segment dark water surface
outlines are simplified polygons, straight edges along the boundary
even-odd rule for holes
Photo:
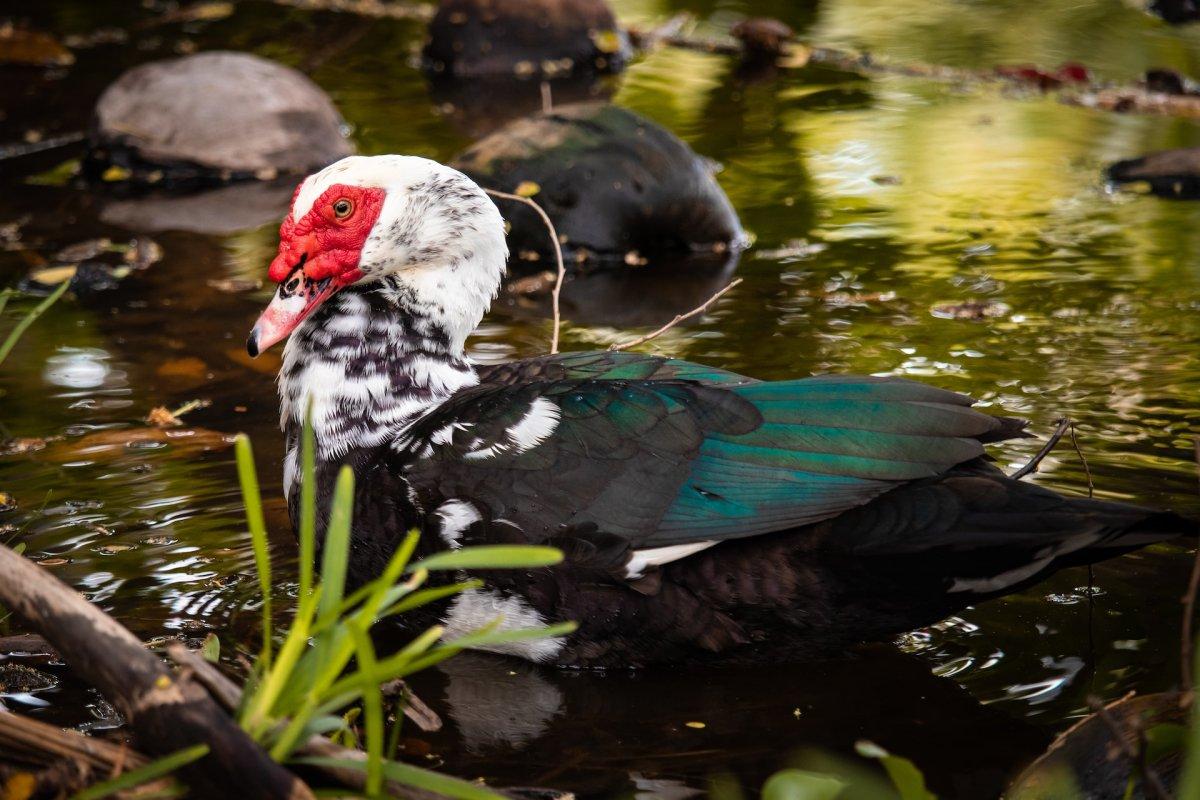
[[[747,83],[723,57],[665,49],[599,87],[725,166],[718,178],[756,241],[735,269],[745,281],[697,324],[670,332],[647,347],[771,380],[829,371],[906,375],[974,395],[996,411],[1027,416],[1043,437],[1061,415],[1076,418],[1098,495],[1200,513],[1190,447],[1200,421],[1200,206],[1106,191],[1099,176],[1105,163],[1163,147],[1200,145],[1200,129],[1186,121],[1093,112],[1010,90],[806,68]],[[841,663],[695,672],[554,673],[472,655],[421,679],[417,689],[449,721],[445,732],[406,743],[452,773],[510,784],[550,784],[594,796],[689,797],[722,772],[752,787],[804,748],[848,752],[862,736],[915,759],[947,797],[987,797],[1086,708],[1086,697],[1162,690],[1177,682],[1179,606],[1190,558],[1181,547],[1162,546],[1098,566],[1089,603],[1087,570],[1078,569]],[[238,208],[233,225],[204,234],[158,229],[152,218],[182,213],[175,205],[125,203],[104,193],[28,182],[80,152],[70,148],[1,164],[0,237],[0,284],[11,285],[62,246],[100,235],[122,241],[150,229],[166,258],[107,295],[61,301],[32,330],[0,371],[5,433],[29,437],[66,436],[37,454],[0,458],[0,483],[21,505],[1,518],[5,534],[145,638],[220,632],[227,652],[253,641],[256,592],[231,453],[211,432],[129,444],[124,440],[150,408],[204,396],[214,402],[187,420],[212,432],[252,434],[270,506],[278,571],[289,581],[295,557],[281,502],[274,359],[247,360],[243,340],[269,292],[223,294],[209,280],[263,277],[276,240],[278,200],[258,187],[215,199],[213,206]],[[0,143],[81,130],[98,93],[126,66],[192,49],[245,49],[299,67],[333,95],[363,153],[404,152],[448,160],[490,126],[441,90],[435,94],[411,64],[423,31],[418,21],[375,21],[246,1],[224,20],[149,26],[158,13],[134,2],[0,3],[0,11],[67,38],[115,25],[129,40],[79,49],[72,68],[0,70]],[[626,22],[656,20],[687,8],[719,28],[750,12],[780,15],[813,42],[874,50],[891,58],[984,68],[1003,63],[1083,61],[1103,78],[1129,82],[1154,65],[1199,74],[1200,29],[1170,29],[1121,1],[828,0],[810,4],[740,0],[624,0],[614,3]],[[724,275],[674,275],[656,280],[599,278],[570,287],[565,349],[594,348],[692,306],[727,279]],[[544,352],[550,325],[539,309],[516,305],[494,310],[471,343],[473,357],[492,362]],[[111,725],[100,698],[67,680],[28,711],[70,724]],[[1086,475],[1072,449],[1062,446],[1033,479],[1064,491],[1087,492]],[[971,299],[1005,304],[981,321],[942,318],[932,308]],[[1022,464],[1040,445],[1032,439],[995,448],[1000,464]],[[10,323],[32,303],[21,301],[4,312]]]

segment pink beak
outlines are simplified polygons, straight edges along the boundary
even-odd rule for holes
[[[315,282],[304,274],[302,261],[285,281],[280,283],[275,295],[253,328],[247,340],[247,350],[251,357],[255,357],[290,335],[292,331],[322,303],[341,286],[332,276]]]

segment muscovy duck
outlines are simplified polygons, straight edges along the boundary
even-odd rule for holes
[[[632,666],[655,662],[816,656],[932,623],[980,600],[1017,590],[1066,565],[1093,562],[1192,531],[1193,523],[1171,513],[1075,497],[1011,479],[987,461],[984,444],[1022,435],[1023,421],[976,412],[965,396],[902,379],[832,375],[769,383],[681,360],[624,352],[566,353],[489,366],[472,365],[463,348],[499,288],[507,258],[503,219],[487,195],[462,173],[416,156],[348,157],[307,178],[297,189],[268,275],[279,287],[247,340],[251,356],[288,337],[279,382],[287,446],[285,484],[294,521],[298,514],[298,440],[310,400],[317,445],[318,503],[327,508],[337,469],[348,463],[357,475],[349,580],[360,583],[377,575],[405,531],[419,527],[426,552],[481,543],[547,543],[563,548],[565,561],[553,568],[480,574],[486,585],[431,609],[451,638],[500,616],[508,629],[570,619],[581,623],[570,637],[505,645],[502,652],[557,665]]]

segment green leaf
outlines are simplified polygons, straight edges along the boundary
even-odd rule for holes
[[[200,651],[203,658],[208,661],[215,663],[219,661],[220,655],[220,641],[218,636],[214,633],[210,632],[206,636],[201,646]]]
[[[1185,725],[1174,723],[1162,723],[1146,728],[1145,733],[1146,744],[1145,755],[1146,763],[1152,766],[1160,759],[1183,750],[1187,739],[1188,730]]]
[[[299,566],[300,596],[308,595],[313,585],[313,571],[315,564],[315,517],[316,511],[315,488],[316,475],[315,470],[315,438],[312,422],[312,400],[310,396],[306,410],[301,439],[301,488],[300,517],[298,530],[299,550]]]
[[[133,788],[170,774],[181,767],[194,762],[207,755],[210,747],[206,744],[201,744],[183,749],[107,781],[95,784],[75,794],[71,800],[99,800],[119,792]]]
[[[923,774],[909,759],[894,755],[873,743],[865,740],[856,743],[856,751],[862,756],[879,760],[883,765],[902,800],[937,800],[936,796],[927,789]]]
[[[326,624],[337,618],[343,600],[349,555],[349,542],[354,494],[354,473],[348,465],[341,469],[336,482],[323,549],[321,578],[322,596],[318,609],[318,624]]]
[[[263,599],[262,614],[263,635],[261,660],[264,669],[269,671],[271,666],[272,622],[271,597],[272,593],[271,568],[267,533],[251,444],[246,434],[238,434],[235,443],[236,461],[260,586]]]
[[[533,545],[484,545],[440,552],[414,564],[411,569],[441,570],[538,568],[560,563],[563,559],[563,554],[557,548]]]
[[[1176,796],[1180,798],[1200,798],[1200,703],[1194,700],[1192,704],[1184,755],[1184,761],[1177,787]],[[1193,662],[1193,686],[1200,685],[1200,648],[1193,648],[1196,655]]]
[[[835,800],[847,786],[845,782],[833,776],[805,770],[793,769],[785,769],[772,775],[763,786],[762,800]]]
[[[504,796],[496,793],[481,785],[443,775],[415,766],[394,761],[384,761],[383,768],[384,776],[389,780],[409,786],[460,800],[504,800]],[[363,761],[348,759],[322,758],[297,758],[292,763],[347,769],[364,770],[366,765]]]
[[[380,614],[381,618],[405,612],[462,592],[467,590],[481,587],[484,582],[477,580],[471,580],[463,582],[425,589],[414,593],[387,608]]]

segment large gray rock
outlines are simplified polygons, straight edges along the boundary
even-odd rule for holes
[[[344,133],[344,123],[330,99],[320,88],[298,71],[247,53],[207,52],[174,59],[148,63],[127,71],[103,93],[96,106],[92,135],[91,163],[120,166],[133,172],[132,179],[153,183],[163,180],[163,171],[156,177],[154,167],[166,167],[165,180],[199,178],[209,175],[224,179],[307,172],[354,152]]]

